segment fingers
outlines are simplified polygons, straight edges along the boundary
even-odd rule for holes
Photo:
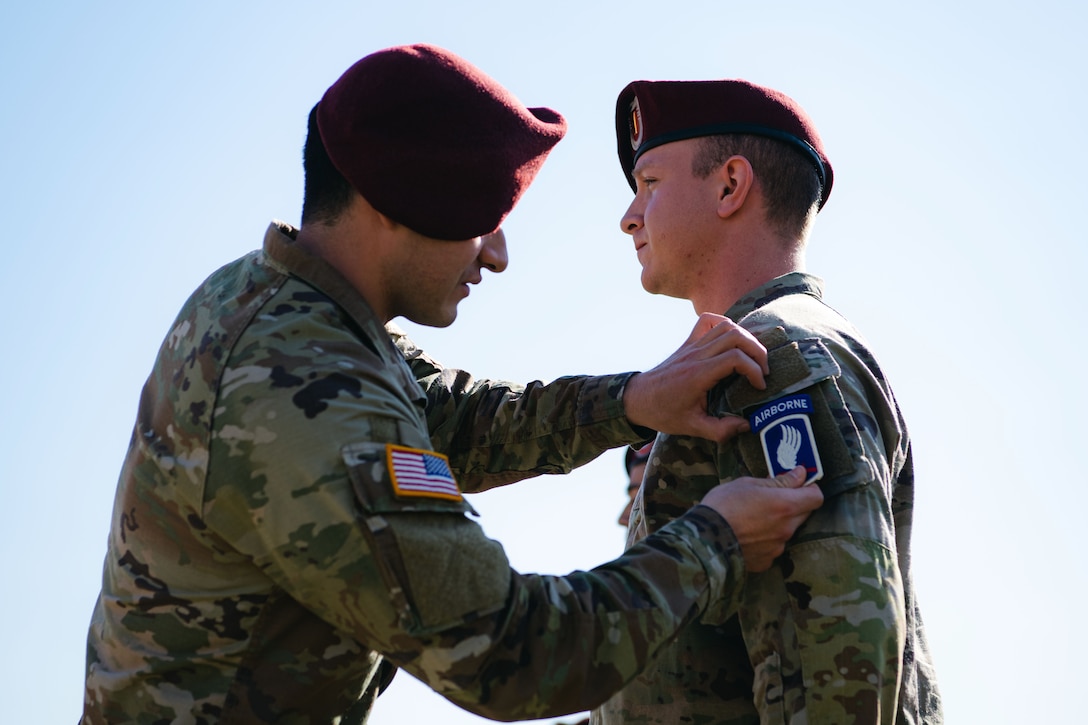
[[[748,572],[757,573],[764,571],[769,568],[778,554],[773,552],[767,553],[763,553],[742,547],[742,551],[744,559],[744,567]]]
[[[716,509],[728,522],[741,546],[748,571],[764,571],[783,552],[788,541],[813,511],[823,503],[823,495],[818,486],[805,486],[805,468],[800,466],[773,478],[742,477],[715,487],[706,494],[701,502]]]
[[[697,341],[708,347],[708,352],[712,355],[733,347],[738,347],[752,357],[765,356],[766,352],[762,344],[758,342],[752,334],[729,318],[711,313],[701,313],[686,342],[693,342]]]
[[[734,373],[745,377],[751,385],[757,389],[762,390],[766,389],[765,375],[769,372],[766,361],[766,355],[764,354],[761,361],[746,354],[739,349],[732,349],[716,358],[721,364],[718,380]]]
[[[824,503],[824,497],[822,491],[818,485],[805,485],[800,490],[801,495],[797,503],[803,508],[802,521],[808,514],[817,509]]]
[[[743,375],[751,384],[759,389],[765,389],[763,376],[769,373],[766,348],[747,330],[725,317],[703,313],[685,345],[698,345],[700,358],[710,361],[711,367],[705,372],[719,380],[733,373]],[[699,336],[699,332],[705,329],[705,333]]]
[[[746,419],[733,415],[726,415],[720,418],[712,416],[703,415],[693,423],[694,435],[721,443],[729,440],[737,435],[748,431],[751,427]]]
[[[796,493],[792,494],[787,498],[782,499],[781,503],[785,508],[784,515],[790,517],[790,535],[807,518],[810,513],[821,506],[824,499],[821,489],[815,485],[806,485],[807,472],[804,466],[798,466],[790,471],[780,474],[772,479],[753,479],[766,486],[771,487],[796,489]]]
[[[718,382],[733,375],[741,375],[758,390],[766,389],[764,377],[768,372],[766,348],[750,333],[722,315],[703,313],[684,344],[667,359],[650,370],[632,377],[625,388],[624,403],[628,419],[634,424],[673,434],[694,435],[712,440],[724,441],[748,429],[747,423],[737,419],[719,419],[708,414],[706,395]]]
[[[767,350],[749,331],[728,320],[720,324],[705,336],[704,342],[707,346],[709,355],[718,355],[733,351],[740,353],[756,364],[762,383],[762,375],[769,373]]]
[[[804,485],[806,477],[806,467],[798,465],[790,471],[785,472],[769,480],[767,485],[785,488],[799,488]]]
[[[692,342],[701,338],[723,321],[731,322],[728,318],[712,313],[701,313],[692,331],[688,337],[686,342]]]

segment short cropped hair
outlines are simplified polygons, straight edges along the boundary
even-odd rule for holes
[[[330,159],[323,143],[317,123],[317,104],[309,114],[307,135],[303,151],[304,185],[304,196],[301,219],[303,224],[333,224],[349,206],[353,195],[354,189],[335,167]]]
[[[693,162],[692,172],[699,178],[705,178],[722,165],[732,156],[743,156],[750,162],[761,187],[766,207],[767,221],[783,234],[803,240],[818,210],[822,191],[819,176],[811,161],[791,145],[772,138],[747,134],[721,134],[702,137]]]

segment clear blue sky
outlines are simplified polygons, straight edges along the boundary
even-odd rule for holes
[[[811,239],[809,269],[827,280],[827,300],[863,328],[892,378],[912,431],[918,472],[914,571],[951,723],[1072,722],[1084,715],[1076,697],[1088,677],[1088,640],[1078,610],[1088,579],[1078,545],[1088,502],[1088,475],[1075,452],[1084,449],[1088,396],[1083,380],[1086,175],[1084,9],[1067,2],[762,3],[676,2],[407,2],[55,3],[8,3],[0,52],[0,201],[7,248],[0,271],[2,545],[7,568],[0,605],[0,722],[74,722],[81,708],[85,632],[98,588],[115,481],[129,436],[140,389],[168,325],[189,291],[214,269],[257,246],[270,218],[298,222],[301,193],[300,152],[308,109],[345,68],[370,51],[401,43],[432,42],[458,52],[505,84],[528,105],[550,105],[566,115],[571,128],[506,226],[512,264],[503,275],[485,277],[450,330],[408,329],[434,357],[483,376],[525,381],[650,367],[673,350],[695,321],[689,305],[642,292],[632,245],[617,223],[631,196],[615,158],[612,115],[616,94],[629,80],[739,77],[779,88],[800,101],[817,121],[835,169],[836,187]],[[520,570],[556,573],[594,566],[620,553],[623,537],[615,521],[625,494],[620,454],[611,452],[573,476],[538,480],[475,498],[483,523]],[[374,723],[479,723],[402,675],[377,706]]]

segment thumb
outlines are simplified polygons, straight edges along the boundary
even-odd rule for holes
[[[786,488],[799,488],[804,485],[807,476],[805,467],[800,465],[794,468],[790,471],[780,474],[773,479],[777,487]]]

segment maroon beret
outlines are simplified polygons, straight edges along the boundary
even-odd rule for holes
[[[446,50],[430,45],[413,45],[384,49],[360,59],[327,90],[317,108],[317,122],[322,141],[334,166],[376,210],[423,235],[444,240],[465,240],[497,230],[537,173],[549,151],[565,135],[566,123],[560,114],[549,108],[527,108],[510,92],[470,63]]]
[[[674,141],[716,134],[753,134],[777,139],[789,143],[801,151],[812,161],[822,184],[821,209],[826,202],[832,188],[833,172],[819,136],[812,121],[800,106],[785,94],[742,80],[718,80],[712,81],[636,81],[625,87],[618,97],[616,111],[617,146],[621,165],[633,190],[637,188],[631,171],[642,153],[657,146]]]

